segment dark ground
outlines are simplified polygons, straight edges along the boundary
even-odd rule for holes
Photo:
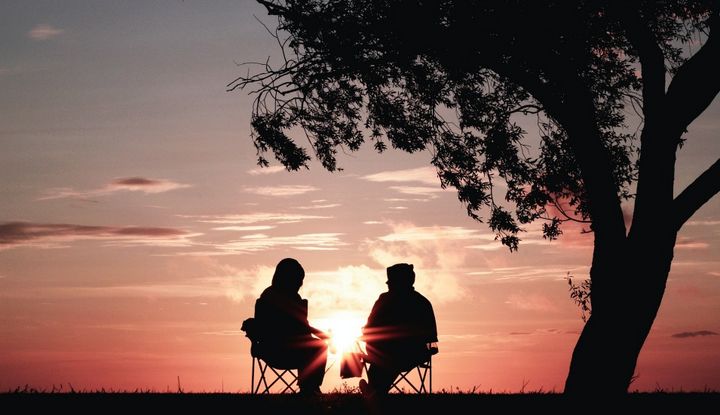
[[[32,413],[36,410],[59,412],[83,410],[101,413],[120,413],[117,411],[138,410],[143,412],[156,411],[164,413],[177,412],[244,414],[305,413],[310,414],[364,414],[371,413],[394,414],[428,414],[447,415],[457,413],[491,413],[510,414],[514,413],[569,414],[595,413],[597,409],[624,411],[617,414],[658,412],[701,413],[717,413],[720,402],[720,393],[655,393],[631,394],[620,399],[579,399],[571,400],[559,394],[445,394],[419,395],[392,395],[382,402],[367,402],[359,394],[327,394],[317,398],[305,398],[294,395],[259,395],[210,393],[204,394],[176,393],[0,393],[0,410],[4,413]]]

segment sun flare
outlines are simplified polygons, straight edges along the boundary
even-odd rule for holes
[[[365,324],[365,320],[359,316],[347,313],[341,313],[332,315],[326,318],[318,319],[316,327],[320,329],[325,330],[330,337],[329,352],[333,354],[340,354],[354,350],[357,346],[360,337],[362,333],[361,328]]]

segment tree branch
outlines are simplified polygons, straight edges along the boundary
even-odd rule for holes
[[[665,85],[665,76],[666,72],[663,52],[648,23],[639,16],[638,10],[634,7],[628,7],[627,3],[620,2],[616,5],[621,9],[618,11],[628,40],[637,51],[641,65],[643,109],[646,122],[648,121],[648,115],[657,114],[664,103]]]
[[[720,191],[720,159],[719,159],[682,191],[675,199],[673,203],[674,218],[676,230],[679,230],[683,225],[693,214],[716,194]]]
[[[287,13],[287,8],[275,3],[276,2],[265,0],[258,0],[256,1],[266,7],[267,10],[269,15],[283,15],[286,11]]]
[[[686,129],[689,124],[707,108],[720,91],[720,40],[716,38],[720,35],[720,6],[716,6],[710,18],[710,32],[707,40],[697,53],[681,66],[668,88],[667,94],[668,110],[667,115],[673,118],[671,125],[672,132],[679,137]]]

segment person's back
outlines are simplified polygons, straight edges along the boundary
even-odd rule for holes
[[[363,330],[370,367],[368,374],[371,389],[385,394],[399,373],[427,360],[431,353],[427,347],[428,343],[437,342],[437,326],[432,305],[424,296],[414,290],[415,273],[411,264],[397,264],[387,268],[388,292],[381,294],[375,303]],[[361,388],[368,386],[361,381]]]
[[[434,313],[430,302],[422,295],[410,287],[409,289],[397,289],[381,294],[375,304],[366,324],[365,329],[367,336],[368,353],[374,356],[379,364],[403,368],[427,357],[427,343],[438,341]]]
[[[326,337],[325,334],[309,325],[307,317],[309,304],[297,294],[304,280],[304,270],[298,262],[290,257],[279,261],[274,274],[271,286],[265,289],[255,304],[255,326],[258,336],[261,357],[274,367],[289,368],[297,368],[299,372],[299,385],[302,393],[320,393],[319,387],[323,379],[327,356],[327,346],[323,340],[312,336]]]
[[[255,309],[255,317],[260,328],[260,341],[270,345],[296,340],[310,334],[309,326],[307,318],[307,300],[303,300],[298,293],[284,292],[271,285],[264,290],[260,297],[256,300]]]

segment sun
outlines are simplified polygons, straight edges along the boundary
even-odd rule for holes
[[[338,355],[355,350],[358,346],[358,342],[362,332],[362,327],[365,323],[364,319],[356,315],[349,313],[337,313],[321,319],[318,319],[316,327],[325,331],[330,335],[329,352]]]

